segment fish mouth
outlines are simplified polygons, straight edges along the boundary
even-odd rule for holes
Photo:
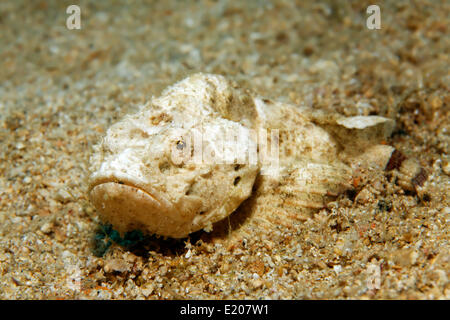
[[[112,225],[114,229],[122,233],[135,230],[139,230],[153,234],[153,233],[172,237],[177,236],[176,227],[173,226],[177,223],[173,218],[175,209],[172,203],[149,186],[135,183],[135,180],[131,181],[122,177],[102,178],[96,177],[91,182],[89,188],[89,197],[91,202],[99,213],[101,220]]]
[[[105,185],[114,186],[120,188],[124,190],[131,189],[139,190],[147,195],[147,196],[160,203],[160,205],[169,208],[173,206],[171,202],[162,194],[155,189],[152,185],[132,176],[126,174],[112,175],[99,175],[93,174],[89,182],[89,193],[91,194],[95,188],[97,191],[99,186]]]
[[[151,234],[174,238],[185,238],[192,230],[192,222],[201,203],[201,201],[184,198],[177,203],[173,203],[151,186],[138,180],[123,176],[119,177],[116,176],[102,177],[94,175],[90,182],[89,191],[89,197],[91,202],[97,210],[102,221],[112,225],[114,229],[122,233],[137,230],[143,231],[144,233]]]

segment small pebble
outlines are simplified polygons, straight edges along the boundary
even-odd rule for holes
[[[73,199],[72,195],[66,190],[64,189],[59,189],[55,196],[55,200],[56,200],[62,203],[66,203],[72,201]]]
[[[333,269],[337,275],[338,274],[342,271],[342,266],[340,265],[335,265],[334,267],[333,265]]]
[[[264,283],[261,279],[255,279],[251,281],[251,286],[256,289],[262,287]]]
[[[122,259],[113,259],[108,261],[104,267],[105,272],[109,273],[110,272],[116,271],[117,272],[123,272],[130,271],[130,265],[127,263]]]
[[[19,150],[21,150],[25,148],[25,146],[22,142],[18,142],[20,143],[17,143],[16,148]]]
[[[53,226],[53,224],[49,222],[45,222],[47,223],[44,223],[40,229],[44,234],[48,234],[52,232]]]
[[[442,164],[442,168],[444,173],[449,176],[450,176],[450,161],[448,160],[444,160]]]

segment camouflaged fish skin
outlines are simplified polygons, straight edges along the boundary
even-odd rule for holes
[[[138,229],[147,233],[176,238],[182,238],[201,229],[210,231],[214,223],[233,213],[243,201],[251,196],[264,198],[265,194],[272,194],[277,187],[285,208],[277,211],[278,217],[270,217],[276,221],[282,221],[291,217],[286,206],[309,212],[325,207],[327,203],[348,188],[355,162],[367,165],[386,165],[394,148],[378,144],[390,135],[394,127],[393,120],[376,116],[343,117],[262,98],[219,75],[197,73],[167,88],[160,97],[154,98],[136,113],[126,117],[109,128],[105,136],[95,148],[91,161],[92,172],[89,184],[89,197],[103,221],[112,224],[120,233]]]

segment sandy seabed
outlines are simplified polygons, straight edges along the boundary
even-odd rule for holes
[[[0,11],[0,299],[346,299],[449,299],[449,174],[449,27],[450,5],[448,1],[381,1],[381,30],[368,30],[366,9],[373,1],[262,1],[215,1],[134,3],[81,1],[81,30],[69,30],[66,26],[66,1],[1,1]],[[396,120],[397,127],[387,144],[392,145],[407,158],[416,160],[428,175],[422,187],[411,187],[396,180],[396,169],[363,173],[353,180],[354,189],[311,217],[289,227],[281,227],[232,242],[227,242],[227,235],[201,232],[181,241],[150,238],[138,246],[126,247],[114,243],[106,250],[111,233],[98,232],[99,223],[95,210],[87,199],[86,180],[92,148],[111,124],[161,92],[165,86],[198,71],[224,75],[268,98],[319,109],[338,111],[345,115],[382,115]],[[238,224],[230,221],[230,231]]]

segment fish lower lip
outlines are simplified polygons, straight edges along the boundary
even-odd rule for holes
[[[147,192],[137,187],[115,182],[106,182],[95,185],[92,189],[89,194],[92,203],[100,214],[102,220],[113,225],[114,229],[120,232],[126,232],[134,230],[147,230],[153,232],[160,232],[165,230],[160,230],[160,222],[162,218],[170,208],[168,208],[156,198]],[[148,230],[150,225],[155,230]]]
[[[173,206],[172,202],[166,196],[166,195],[157,190],[154,189],[152,185],[148,182],[139,179],[133,176],[126,174],[104,174],[100,175],[94,174],[91,178],[88,191],[89,193],[97,186],[107,183],[113,183],[119,185],[128,186],[132,188],[138,189],[147,194],[154,199],[160,202],[164,206],[168,208]]]
[[[159,205],[164,205],[168,208],[168,201],[165,199],[158,196],[153,192],[144,186],[137,184],[131,182],[126,179],[99,179],[90,183],[89,192],[90,195],[93,191],[93,190],[101,186],[109,186],[108,189],[112,189],[113,186],[119,193],[120,189],[122,193],[126,194],[132,190],[135,190],[135,192],[141,192],[155,201],[161,204]]]
[[[201,206],[201,202],[197,199],[193,199],[182,201],[182,205],[168,201],[164,196],[159,198],[139,187],[120,183],[112,181],[105,181],[92,186],[89,195],[90,200],[99,214],[102,221],[112,225],[114,229],[122,233],[135,230],[139,230],[149,234],[155,234],[175,238],[185,238],[191,231],[192,223]],[[179,213],[184,211],[184,215]]]

